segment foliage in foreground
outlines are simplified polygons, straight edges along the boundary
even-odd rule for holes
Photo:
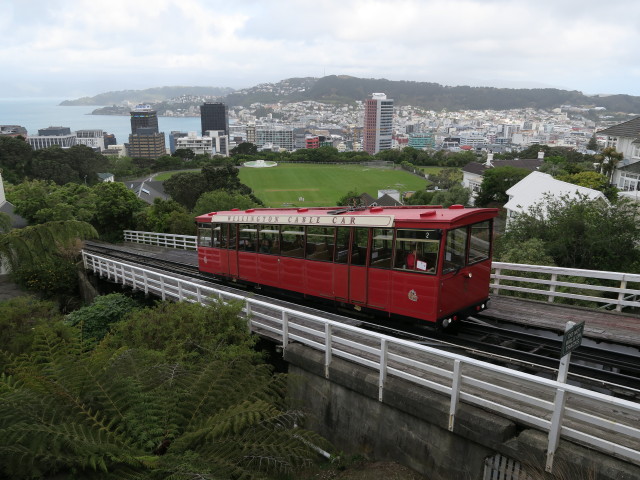
[[[0,302],[0,351],[14,355],[22,354],[30,350],[35,335],[34,330],[39,324],[53,323],[60,320],[60,315],[55,304],[49,301],[43,301],[27,295]]]
[[[284,408],[285,376],[274,374],[267,365],[257,362],[254,354],[228,355],[227,348],[238,349],[224,340],[241,335],[243,323],[238,317],[239,308],[175,304],[167,316],[166,330],[172,331],[179,325],[182,305],[188,313],[198,308],[209,312],[200,319],[215,320],[218,315],[222,321],[218,327],[210,326],[202,329],[218,330],[216,349],[199,349],[196,361],[181,361],[165,351],[174,335],[169,331],[153,350],[154,339],[130,325],[122,332],[139,332],[135,347],[104,344],[89,352],[84,349],[79,334],[66,335],[61,325],[36,327],[34,346],[29,355],[15,356],[0,379],[0,474],[15,479],[42,478],[58,473],[84,478],[205,479],[243,479],[262,478],[275,472],[282,474],[306,463],[315,456],[310,444],[328,448],[317,435],[297,428],[302,415]],[[163,304],[146,313],[160,312],[167,304]]]
[[[121,294],[115,293],[97,297],[91,305],[83,307],[71,313],[66,316],[65,323],[72,326],[77,326],[80,331],[80,337],[81,341],[91,345],[102,340],[109,331],[111,327],[119,322],[128,314],[137,308],[137,304],[133,299]]]

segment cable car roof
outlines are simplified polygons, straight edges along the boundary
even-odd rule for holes
[[[466,208],[461,205],[453,205],[447,209],[437,206],[359,207],[355,208],[343,207],[266,208],[252,208],[245,210],[234,209],[229,211],[212,212],[196,217],[196,221],[202,223],[246,223],[333,226],[391,227],[397,222],[423,222],[449,224],[463,224],[476,222],[496,217],[499,209],[493,208]]]

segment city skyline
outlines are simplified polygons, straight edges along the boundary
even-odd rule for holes
[[[586,94],[626,94],[640,96],[640,31],[637,27],[640,4],[627,0],[613,0],[607,3],[573,0],[532,2],[497,0],[410,1],[387,2],[354,0],[313,2],[278,0],[273,2],[177,0],[96,2],[63,0],[55,2],[3,0],[0,24],[2,75],[0,79],[1,97],[56,97],[74,98],[112,91],[174,85],[201,85],[239,89],[293,77],[321,77],[327,75],[349,75],[364,78],[434,82],[442,84],[523,88],[549,87],[581,91]]]

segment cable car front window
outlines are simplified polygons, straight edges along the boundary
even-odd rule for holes
[[[471,225],[470,229],[471,231],[469,251],[469,264],[475,263],[486,260],[490,257],[492,237],[492,221],[486,221]]]
[[[198,223],[198,246],[205,247],[212,247],[212,228],[211,224],[203,223]]]
[[[466,265],[467,254],[467,227],[462,227],[447,232],[443,273],[446,273],[458,270]]]

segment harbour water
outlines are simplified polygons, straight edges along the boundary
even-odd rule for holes
[[[39,129],[51,126],[59,126],[68,127],[73,131],[84,129],[101,129],[106,133],[114,134],[119,144],[127,142],[131,129],[129,116],[91,115],[91,112],[100,106],[60,106],[59,103],[65,98],[0,98],[0,125],[19,125],[25,127],[29,135],[37,135]],[[166,143],[168,147],[168,135],[171,131],[196,132],[200,134],[201,125],[199,117],[158,117],[159,130],[165,133]]]

